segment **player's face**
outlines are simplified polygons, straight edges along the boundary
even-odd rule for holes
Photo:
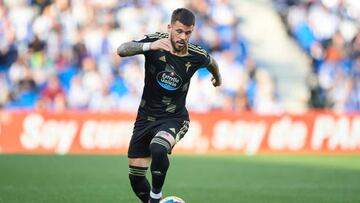
[[[194,27],[194,25],[189,26],[185,25],[178,21],[175,21],[175,23],[169,25],[168,28],[168,29],[170,33],[170,39],[175,52],[180,52],[186,49],[191,35],[193,31]]]

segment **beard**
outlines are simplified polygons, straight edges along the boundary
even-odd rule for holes
[[[170,40],[173,48],[175,52],[181,52],[185,50],[187,46],[186,45],[185,39],[183,42],[183,40],[175,41],[173,40],[172,36],[170,36]],[[179,43],[182,43],[180,46]]]

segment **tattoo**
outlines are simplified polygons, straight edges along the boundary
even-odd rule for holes
[[[117,54],[122,57],[132,56],[138,54],[143,53],[143,43],[137,42],[127,42],[120,45],[117,50]]]

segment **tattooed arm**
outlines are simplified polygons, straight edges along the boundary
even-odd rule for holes
[[[134,42],[130,41],[122,44],[117,48],[117,54],[122,57],[132,56],[138,54],[140,54],[144,52],[143,47],[145,43],[138,42]]]
[[[150,50],[163,50],[171,52],[173,52],[173,49],[170,40],[167,38],[163,38],[152,42],[144,42],[146,43],[140,42],[134,42],[132,41],[124,43],[119,46],[117,50],[117,54],[122,57],[132,56],[134,55],[143,53]]]
[[[213,76],[213,78],[211,80],[212,82],[215,87],[220,86],[222,82],[222,80],[217,63],[211,56],[210,58],[210,62],[208,66],[207,67],[207,68],[209,71]]]

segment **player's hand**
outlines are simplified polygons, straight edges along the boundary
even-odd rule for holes
[[[214,87],[220,86],[222,82],[221,78],[219,77],[220,78],[216,78],[212,77],[211,81]]]
[[[151,43],[150,48],[150,50],[162,50],[167,51],[171,53],[174,53],[173,48],[171,42],[169,38],[164,38],[157,40]]]

